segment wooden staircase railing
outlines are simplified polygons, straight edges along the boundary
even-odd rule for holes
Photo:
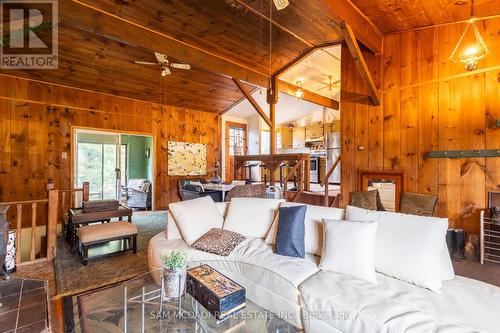
[[[16,265],[24,265],[44,260],[51,261],[55,258],[56,254],[57,226],[61,220],[60,208],[68,207],[65,203],[65,198],[68,193],[72,194],[71,200],[69,204],[71,206],[76,203],[76,193],[81,192],[83,201],[88,200],[89,194],[89,183],[84,183],[83,188],[70,190],[61,190],[53,189],[48,191],[48,199],[29,200],[23,201],[0,202],[0,206],[16,207],[16,223],[15,227],[16,233]],[[36,258],[37,226],[37,218],[39,218],[38,211],[39,205],[47,205],[46,228],[46,234],[47,244],[45,257]],[[29,260],[22,261],[22,252],[24,244],[22,237],[23,212],[27,212],[26,207],[31,207],[31,218],[29,252]]]
[[[303,166],[307,159],[306,156],[302,156],[291,169],[288,170],[288,174],[282,179],[283,187],[283,198],[287,198],[288,186],[288,182],[294,175],[298,173],[298,177],[296,193],[294,195],[291,199],[292,202],[294,202],[301,192],[304,190],[302,173],[304,168]]]
[[[335,161],[330,167],[327,171],[324,177],[321,181],[321,186],[324,186],[325,193],[324,198],[324,204],[326,207],[330,206],[329,199],[329,178],[340,162],[341,156],[339,155]],[[340,195],[337,195],[332,204],[332,206],[340,199]]]

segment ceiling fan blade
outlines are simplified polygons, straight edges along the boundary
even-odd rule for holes
[[[191,69],[191,67],[189,64],[173,63],[172,63],[171,62],[170,67],[178,69],[182,69],[187,70]]]
[[[144,65],[159,65],[156,63],[148,62],[138,61],[134,61],[135,64]]]
[[[163,63],[167,62],[167,56],[163,54],[156,52],[154,52],[156,58],[159,63]]]
[[[327,85],[323,87],[318,89],[319,90],[323,90],[327,88],[331,88],[329,87],[331,86]]]

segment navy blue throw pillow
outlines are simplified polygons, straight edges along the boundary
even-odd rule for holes
[[[277,231],[275,245],[275,253],[284,256],[305,258],[305,249],[304,238],[305,228],[304,223],[307,206],[302,204],[301,206],[285,207],[279,208],[279,214]]]

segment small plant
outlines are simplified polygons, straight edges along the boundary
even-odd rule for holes
[[[170,270],[175,271],[179,270],[185,267],[186,267],[187,261],[187,254],[183,251],[178,251],[174,250],[169,252],[162,255],[161,257],[164,267]]]

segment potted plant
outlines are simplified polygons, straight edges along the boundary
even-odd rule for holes
[[[163,267],[162,296],[164,300],[171,301],[169,300],[177,299],[183,295],[185,291],[186,279],[187,257],[186,252],[173,250],[161,256],[161,259],[163,263]]]

